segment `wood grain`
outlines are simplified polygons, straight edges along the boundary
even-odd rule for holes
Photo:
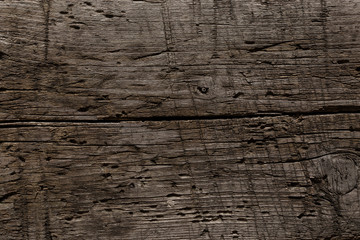
[[[360,114],[335,114],[304,117],[274,117],[225,120],[124,122],[116,123],[11,123],[1,125],[1,175],[0,211],[3,239],[236,239],[355,239],[360,237],[359,165],[360,161]]]
[[[360,152],[360,4],[358,0],[85,0],[1,0],[0,5],[0,240],[41,239],[127,239],[168,239],[360,239],[360,211],[359,174]]]
[[[92,120],[149,118],[153,117],[240,116],[267,114],[322,112],[359,112],[360,104],[359,78],[360,56],[359,39],[360,4],[355,0],[249,1],[201,1],[197,0],[165,1],[80,1],[46,0],[39,1],[28,0],[24,1],[0,1],[1,30],[0,49],[1,53],[0,78],[1,99],[0,118],[7,120]]]

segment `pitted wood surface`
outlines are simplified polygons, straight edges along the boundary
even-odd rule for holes
[[[1,30],[0,39],[1,62],[0,83],[1,95],[0,118],[10,120],[81,120],[126,119],[149,117],[235,115],[286,113],[329,112],[359,112],[360,104],[359,78],[360,74],[359,30],[360,8],[358,1],[313,0],[291,1],[201,1],[197,0],[165,1],[65,1],[61,0],[23,1],[8,1],[0,1]]]
[[[298,118],[290,117],[276,117],[229,120],[167,121],[75,124],[55,123],[44,123],[2,124],[1,147],[1,213],[4,239],[234,239],[315,239],[337,237],[341,239],[354,239],[360,236],[359,172],[360,126],[360,114],[340,114],[328,116],[324,115]]]
[[[360,239],[359,163],[360,159],[360,52],[359,43],[360,3],[356,0],[273,0],[86,0],[2,0],[0,4],[0,239],[140,239]]]

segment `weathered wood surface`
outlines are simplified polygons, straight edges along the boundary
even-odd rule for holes
[[[360,191],[359,187],[360,114],[339,114],[327,116],[246,118],[233,120],[166,121],[76,124],[46,123],[3,124],[1,138],[1,195],[0,211],[3,239],[234,239],[331,239],[354,239],[360,236]]]
[[[358,0],[251,0],[147,0],[143,1],[107,0],[2,0],[0,4],[0,239],[292,239],[360,239],[359,163],[360,159],[360,4]]]
[[[45,120],[85,120],[118,119],[160,116],[197,116],[271,114],[275,113],[340,112],[359,112],[360,104],[359,76],[360,66],[360,39],[359,35],[360,3],[356,0],[324,0],[278,1],[188,0],[110,1],[106,0],[92,1],[34,0],[12,1],[0,1],[1,100],[0,119]]]

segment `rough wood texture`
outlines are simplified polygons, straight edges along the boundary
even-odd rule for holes
[[[0,84],[1,94],[1,119],[44,120],[87,120],[137,118],[159,116],[188,116],[241,115],[311,112],[359,112],[360,104],[360,52],[359,43],[360,3],[356,0],[339,1],[335,0],[268,1],[200,0],[134,1],[66,1],[62,0],[20,1],[0,1],[1,31],[0,45],[1,55]]]
[[[330,116],[250,118],[231,120],[170,121],[76,124],[48,123],[2,124],[1,149],[1,222],[6,239],[234,239],[313,239],[337,237],[351,239],[360,236],[360,194],[359,190],[360,138],[360,114],[339,114]]]
[[[358,0],[143,0],[130,1],[124,0],[0,0],[0,239],[140,239],[353,239],[360,239],[360,80],[360,4]]]

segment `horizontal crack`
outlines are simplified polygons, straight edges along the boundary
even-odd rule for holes
[[[283,41],[281,42],[280,42],[264,46],[260,47],[256,47],[248,50],[249,52],[253,52],[264,51],[269,48],[273,47],[283,44],[285,44],[293,41]]]
[[[157,56],[162,54],[168,52],[167,50],[163,50],[163,51],[156,52],[144,55],[133,57],[133,60],[137,60],[150,57]]]
[[[68,120],[70,119],[60,120],[56,119],[52,120],[22,119],[16,120],[0,120],[0,124],[18,124],[16,125],[0,125],[0,128],[7,128],[22,127],[37,126],[35,125],[29,125],[36,123],[108,123],[131,122],[157,122],[168,121],[166,122],[175,121],[196,121],[200,120],[204,121],[209,120],[222,120],[254,118],[273,117],[287,116],[296,118],[304,116],[320,116],[342,114],[360,114],[360,111],[327,112],[320,110],[319,111],[309,112],[301,112],[271,113],[243,114],[231,115],[220,115],[198,116],[160,116],[138,117],[107,117],[102,119],[92,120]]]
[[[0,198],[0,202],[2,202],[6,200],[12,196],[18,194],[15,192],[11,192],[9,193],[8,193],[4,195],[1,197]]]

